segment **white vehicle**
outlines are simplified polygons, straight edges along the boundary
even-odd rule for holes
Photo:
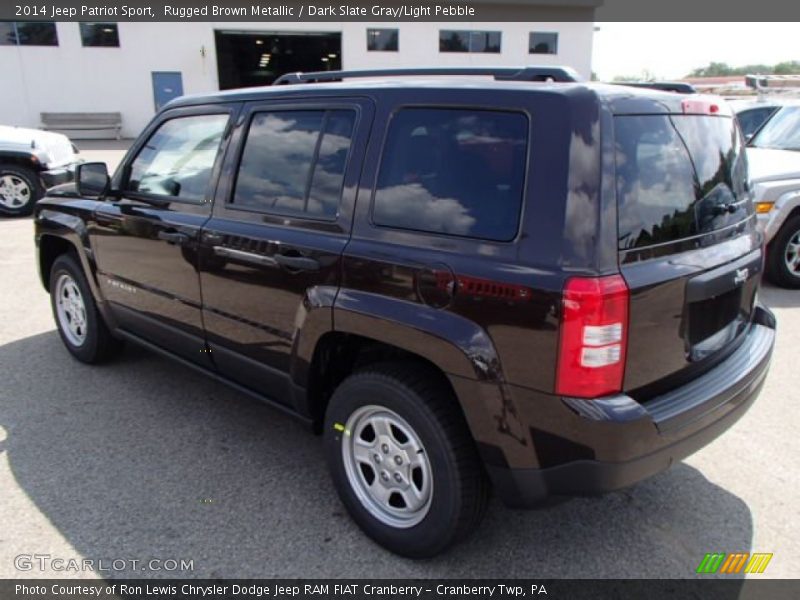
[[[754,203],[760,229],[765,233],[768,246],[766,275],[774,283],[783,287],[800,288],[800,102],[784,104],[756,134],[750,141],[747,152],[751,179],[754,193]]]
[[[79,161],[76,148],[65,135],[41,130],[4,126],[0,126],[0,215],[17,216],[30,214],[36,201],[44,195],[45,189],[74,179],[74,168]]]

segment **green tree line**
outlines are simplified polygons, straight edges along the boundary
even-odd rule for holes
[[[800,61],[793,61],[785,61],[774,65],[754,64],[737,67],[733,67],[723,62],[711,62],[709,65],[692,70],[687,77],[714,77],[731,76],[753,74],[773,74],[777,75],[800,74]]]

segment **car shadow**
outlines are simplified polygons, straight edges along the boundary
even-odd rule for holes
[[[0,349],[5,381],[0,391],[0,428],[7,436],[0,444],[16,484],[15,494],[24,493],[78,555],[64,558],[193,560],[193,570],[176,572],[123,570],[101,575],[148,577],[368,577],[372,578],[485,577],[691,577],[706,552],[749,552],[754,528],[748,505],[689,466],[680,465],[627,491],[596,498],[581,498],[537,511],[512,511],[493,501],[485,521],[469,540],[428,562],[398,558],[369,541],[346,515],[328,478],[321,441],[296,421],[176,364],[131,346],[112,364],[93,368],[74,361],[62,347],[55,330],[3,345]],[[50,553],[46,537],[34,536],[29,540],[14,540],[15,551]]]

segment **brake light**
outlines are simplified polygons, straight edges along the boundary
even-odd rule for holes
[[[577,277],[568,279],[563,292],[560,343],[556,382],[556,393],[565,396],[587,398],[594,398],[622,391],[627,341],[629,291],[626,283],[620,274],[606,277],[592,278]]]
[[[700,115],[710,115],[733,116],[728,106],[719,98],[708,96],[704,97],[698,96],[694,98],[682,100],[681,105],[683,114]]]

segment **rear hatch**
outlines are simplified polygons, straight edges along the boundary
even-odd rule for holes
[[[751,321],[762,264],[760,237],[755,231],[743,143],[737,125],[722,105],[687,99],[680,114],[619,114],[614,117],[618,214],[618,245],[620,268],[630,290],[628,345],[623,389],[641,401],[657,395],[706,371],[733,351]]]

